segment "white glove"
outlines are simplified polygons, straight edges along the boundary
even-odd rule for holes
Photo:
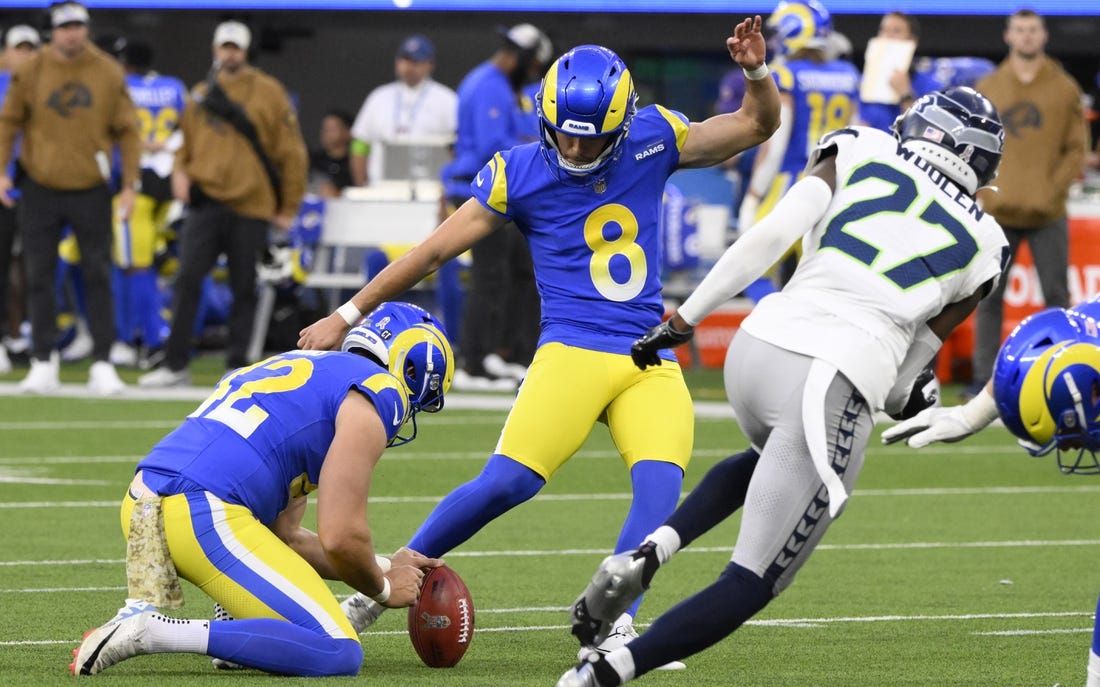
[[[988,389],[984,388],[981,392],[965,405],[949,407],[933,407],[925,409],[912,418],[899,423],[883,432],[882,443],[889,444],[907,438],[907,444],[913,448],[921,448],[935,442],[955,442],[966,438],[987,426],[997,417],[996,405]]]
[[[912,418],[901,422],[884,431],[882,435],[882,443],[889,444],[907,438],[907,444],[913,448],[921,448],[936,441],[949,442],[959,441],[973,434],[975,430],[966,420],[961,405],[951,407],[931,407],[922,411]]]

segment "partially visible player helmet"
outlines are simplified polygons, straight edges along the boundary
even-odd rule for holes
[[[366,355],[383,365],[405,385],[414,411],[437,412],[443,408],[444,395],[449,388],[454,374],[454,354],[438,320],[427,311],[411,303],[399,302],[387,302],[379,306],[348,332],[340,350]]]
[[[444,334],[437,328],[429,324],[416,324],[399,333],[389,344],[389,370],[402,381],[408,390],[413,411],[437,412],[443,408],[445,395],[449,389],[453,379],[455,366],[453,351]]]
[[[536,99],[542,135],[543,152],[552,168],[562,170],[574,178],[595,181],[598,174],[617,159],[637,107],[637,96],[630,73],[625,64],[612,50],[594,45],[581,45],[562,55],[548,70]],[[554,132],[560,132],[577,137],[610,136],[600,156],[590,164],[578,165],[570,162],[561,155]]]
[[[1003,343],[998,353],[993,372],[993,394],[999,415],[1009,431],[1019,438],[1027,439],[1028,435],[1019,407],[1023,382],[1031,367],[1040,356],[1054,345],[1064,341],[1079,341],[1082,337],[1078,322],[1062,308],[1050,308],[1027,317],[1016,326]]]
[[[362,352],[373,358],[382,365],[389,365],[389,342],[400,332],[415,324],[429,324],[435,327],[441,332],[445,331],[441,323],[428,311],[412,303],[397,301],[389,301],[381,304],[365,316],[358,325],[352,328],[345,337],[342,347],[343,351]]]
[[[1022,385],[1019,405],[1029,441],[1034,445],[1028,448],[1033,455],[1044,455],[1056,449],[1058,466],[1063,473],[1088,474],[1100,473],[1100,406],[1100,347],[1091,342],[1064,341],[1050,348],[1037,359],[1025,377]]]
[[[766,25],[769,34],[768,43],[772,51],[781,56],[788,56],[804,49],[816,49],[826,51],[829,47],[829,37],[832,32],[832,23],[829,11],[817,0],[784,0],[777,5],[767,20]]]
[[[1100,340],[1100,295],[1096,295],[1085,301],[1069,309],[1067,312],[1078,320],[1083,331],[1092,338]]]
[[[986,97],[968,87],[953,87],[940,92],[929,93],[921,97],[896,119],[892,127],[896,138],[907,148],[927,159],[930,163],[973,195],[979,188],[988,185],[996,175],[1004,147],[1004,128],[995,107]]]

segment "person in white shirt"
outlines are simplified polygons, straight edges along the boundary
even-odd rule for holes
[[[384,152],[379,144],[397,142],[402,139],[452,141],[456,132],[457,96],[453,90],[433,80],[431,76],[435,66],[435,50],[428,38],[422,35],[413,35],[402,41],[395,58],[395,70],[396,80],[375,89],[368,95],[359,111],[352,128],[351,168],[354,185],[363,186],[382,178]]]

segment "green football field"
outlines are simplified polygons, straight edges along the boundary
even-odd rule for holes
[[[1042,686],[1083,684],[1096,602],[1100,540],[1094,527],[1100,480],[1060,475],[1051,459],[1029,459],[999,427],[959,444],[916,451],[873,443],[853,499],[792,586],[756,618],[721,644],[687,660],[687,671],[649,674],[638,685],[879,687],[895,685]],[[6,397],[0,397],[0,609],[0,685],[70,684],[71,651],[84,631],[109,619],[125,597],[124,546],[119,529],[118,504],[138,458],[194,408],[197,402]],[[391,611],[362,636],[366,660],[358,682],[382,685],[553,685],[577,653],[566,610],[612,544],[629,503],[629,481],[604,428],[598,426],[585,446],[537,498],[497,520],[446,559],[466,580],[476,604],[476,633],[468,654],[455,669],[431,670],[419,662],[405,631],[405,612]],[[416,442],[388,452],[378,467],[370,509],[375,538],[383,552],[401,546],[443,494],[478,473],[504,419],[503,411],[450,410],[424,420]],[[276,678],[254,671],[222,673],[199,655],[139,656],[86,681],[132,685],[347,684],[348,679],[315,680]],[[725,523],[684,551],[660,572],[637,620],[641,628],[684,595],[711,582],[728,560],[737,531],[736,520]],[[690,488],[714,462],[744,445],[731,419],[699,419],[695,455],[684,486]],[[210,617],[211,602],[186,584],[183,616]],[[713,374],[696,396],[717,400]],[[348,594],[348,587],[333,583],[336,595]]]

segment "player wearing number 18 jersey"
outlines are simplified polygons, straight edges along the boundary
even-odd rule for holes
[[[658,217],[664,183],[676,168],[712,166],[767,138],[778,124],[778,93],[763,64],[765,48],[758,17],[741,22],[725,42],[730,56],[748,72],[747,94],[741,110],[696,123],[657,105],[636,110],[636,96],[629,70],[616,54],[600,46],[582,45],[561,56],[548,70],[538,96],[542,141],[496,154],[471,183],[473,197],[426,240],[382,272],[338,312],[304,330],[300,347],[330,347],[345,325],[346,316],[403,290],[512,218],[529,243],[542,305],[542,329],[538,349],[492,455],[480,476],[452,491],[431,514],[411,540],[410,547],[437,557],[465,541],[496,517],[530,498],[579,449],[597,422],[607,425],[632,479],[633,499],[615,550],[634,546],[675,507],[693,443],[693,407],[681,372],[669,353],[664,368],[638,371],[628,357],[631,341],[662,319]],[[621,619],[622,636],[632,635],[632,613]]]
[[[767,213],[786,192],[805,172],[808,159],[822,136],[849,125],[857,113],[860,73],[852,63],[843,59],[832,59],[827,53],[828,40],[833,31],[831,17],[827,9],[817,0],[782,0],[768,18],[767,25],[772,34],[769,42],[777,54],[773,66],[782,104],[781,126],[775,135],[762,147],[755,162],[745,199],[740,207],[739,226],[742,232]]]

